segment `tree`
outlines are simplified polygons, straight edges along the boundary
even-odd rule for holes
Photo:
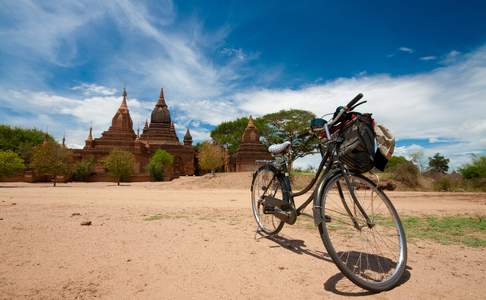
[[[12,151],[8,150],[9,151],[0,151],[0,177],[3,177],[10,176],[14,175],[25,168],[24,162],[22,158],[20,158],[18,154]]]
[[[129,177],[133,174],[134,170],[134,165],[135,159],[133,154],[129,152],[117,149],[113,149],[103,162],[105,167],[107,170],[110,176],[112,176],[114,180],[119,187],[121,181],[125,181],[129,179]]]
[[[306,155],[312,153],[315,149],[315,139],[305,139],[298,136],[309,130],[310,122],[316,116],[312,113],[304,110],[291,109],[293,110],[282,110],[276,113],[268,114],[262,117],[262,118],[266,125],[261,132],[261,134],[264,138],[264,142],[268,145],[276,143],[281,143],[285,141],[290,141],[292,144],[292,151],[289,155],[289,170],[291,170],[293,161]]]
[[[79,162],[75,164],[73,172],[73,179],[79,181],[87,181],[90,176],[94,173],[95,160],[92,156],[86,158]]]
[[[449,169],[449,165],[448,165],[450,160],[444,156],[439,153],[436,153],[433,157],[429,157],[429,170],[439,173],[443,173],[443,174],[447,173],[448,169]]]
[[[207,142],[203,142],[200,147],[199,151],[198,156],[199,165],[202,170],[210,171],[214,175],[215,170],[220,167],[224,164],[223,156],[223,152],[220,146]]]
[[[388,172],[394,171],[398,166],[404,164],[408,163],[408,161],[405,157],[401,156],[392,156],[388,161],[388,162],[385,168],[385,171]]]
[[[469,179],[475,179],[486,178],[486,156],[474,156],[472,162],[468,164],[466,164],[459,169],[459,171],[464,178]]]
[[[148,169],[150,174],[154,180],[159,181],[163,180],[164,173],[164,169],[169,166],[173,164],[174,159],[173,155],[164,150],[158,149],[156,151],[151,158],[149,163],[148,165]]]
[[[239,147],[243,133],[249,121],[247,117],[244,117],[231,121],[224,122],[215,127],[211,132],[211,138],[218,144],[223,145],[227,145],[228,152],[233,153],[237,151]],[[260,133],[263,133],[266,126],[265,120],[261,118],[254,119],[254,123]]]
[[[419,170],[421,173],[424,169],[425,168],[424,163],[424,153],[422,150],[419,150],[415,151],[410,154],[411,160],[419,169]]]
[[[389,160],[384,171],[390,174],[392,178],[410,187],[416,187],[419,183],[419,179],[420,173],[418,167],[413,162],[408,160],[402,156],[392,156]]]
[[[27,129],[15,127],[4,125],[0,125],[0,150],[7,151],[5,150],[10,150],[18,154],[24,161],[26,165],[29,165],[31,161],[32,151],[35,146],[42,144],[46,136],[49,141],[54,142],[54,139],[50,136],[43,132],[35,129]]]
[[[31,167],[37,174],[50,177],[54,186],[56,186],[57,180],[57,176],[69,176],[71,172],[72,162],[72,153],[67,149],[55,142],[46,139],[44,143],[33,148],[32,155]]]

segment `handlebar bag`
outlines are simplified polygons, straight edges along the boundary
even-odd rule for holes
[[[339,134],[344,139],[340,146],[338,154],[340,161],[344,163],[351,172],[362,173],[366,172],[372,169],[374,165],[375,155],[375,136],[373,128],[373,124],[374,122],[370,114],[352,113],[350,118],[343,124]]]

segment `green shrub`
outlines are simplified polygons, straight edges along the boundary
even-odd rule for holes
[[[486,156],[475,156],[470,164],[467,164],[460,168],[459,171],[464,178],[469,179],[473,179],[486,178]]]
[[[174,160],[174,158],[171,154],[164,150],[158,149],[152,156],[148,165],[148,169],[151,176],[154,180],[159,181],[163,180],[164,174],[164,168],[165,168],[172,165]]]
[[[446,175],[438,179],[433,182],[433,186],[434,190],[439,191],[456,191],[459,189],[461,189],[462,181],[458,180]]]
[[[7,125],[0,125],[0,150],[7,151],[5,150],[10,150],[18,154],[24,161],[26,165],[29,165],[31,161],[32,153],[34,147],[40,144],[42,144],[46,136],[46,134],[41,131],[34,129],[27,129],[9,126]],[[46,137],[52,142],[54,141],[52,137],[48,136]]]
[[[463,167],[459,169],[460,174],[464,177],[464,188],[469,191],[486,191],[486,156],[482,155],[483,156],[474,156],[472,162],[463,166]]]
[[[9,150],[7,151],[0,151],[0,177],[10,176],[14,175],[20,171],[22,171],[25,167],[23,159],[17,154],[14,152]]]
[[[214,175],[215,170],[223,166],[224,164],[223,156],[223,152],[220,146],[213,144],[209,142],[203,142],[199,150],[198,155],[199,165],[202,170],[209,171]]]
[[[47,176],[52,180],[54,187],[56,185],[57,176],[63,175],[67,178],[72,174],[72,162],[73,160],[71,152],[54,141],[46,140],[46,142],[33,148],[30,167],[35,171],[38,176]]]
[[[94,158],[86,158],[79,162],[74,166],[73,175],[73,179],[77,181],[87,181],[88,179],[94,172],[95,161]]]
[[[135,158],[133,154],[127,151],[117,149],[113,149],[110,153],[103,162],[103,163],[109,174],[119,186],[121,181],[127,181],[134,171],[134,166]]]
[[[409,162],[405,157],[401,156],[392,156],[389,160],[386,166],[385,171],[385,172],[389,172],[393,171],[396,167],[402,164]]]
[[[409,187],[416,187],[419,185],[419,181],[420,173],[418,168],[412,162],[408,161],[406,161],[406,162],[398,164],[399,165],[395,166],[391,172],[392,174],[392,178],[404,184]]]

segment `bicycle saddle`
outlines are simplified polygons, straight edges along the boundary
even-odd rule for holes
[[[284,152],[290,147],[291,143],[292,142],[286,141],[283,143],[279,144],[275,144],[271,145],[268,149],[269,152],[273,154],[279,154]]]

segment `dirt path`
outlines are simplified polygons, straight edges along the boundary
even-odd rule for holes
[[[345,296],[361,296],[383,299],[482,298],[486,292],[486,261],[484,250],[454,246],[445,246],[429,242],[417,242],[409,245],[409,268],[401,286],[389,292],[373,295],[361,290],[342,277],[333,263],[329,261],[317,231],[298,227],[285,227],[279,239],[255,239],[255,226],[249,206],[249,191],[245,189],[202,189],[192,182],[189,188],[183,186],[194,178],[184,178],[172,183],[139,183],[116,187],[106,183],[84,184],[69,184],[65,187],[52,188],[44,184],[1,184],[0,197],[0,299],[24,298],[43,299],[63,298],[74,299],[104,298],[115,299],[147,298],[152,299],[264,299],[285,298],[308,299],[341,298]],[[481,194],[407,193],[390,193],[401,214],[471,214],[486,215],[486,196]],[[93,221],[91,226],[79,226],[85,220]]]

